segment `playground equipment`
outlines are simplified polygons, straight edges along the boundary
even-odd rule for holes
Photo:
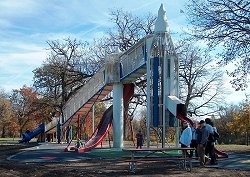
[[[111,105],[104,113],[101,119],[99,124],[92,135],[82,148],[72,148],[68,146],[65,150],[65,151],[69,151],[84,152],[88,151],[94,148],[104,139],[108,132],[111,126],[112,121],[113,117],[113,105]],[[125,84],[123,90],[123,99],[125,104],[128,103],[129,99],[133,96],[134,92],[134,84]]]
[[[113,106],[108,109],[104,114],[99,125],[87,143],[85,148],[83,148],[75,151],[80,152],[84,152],[90,150],[98,145],[105,136],[109,129],[112,121],[113,135],[113,147],[118,148],[123,148],[123,104],[127,102],[132,95],[133,92],[126,93],[126,84],[132,83],[142,76],[146,74],[147,82],[147,146],[150,147],[150,127],[154,127],[162,130],[162,149],[165,145],[166,134],[165,133],[170,121],[174,121],[176,129],[176,136],[179,137],[179,120],[183,121],[187,121],[192,125],[193,121],[186,117],[186,112],[184,104],[178,99],[179,95],[179,61],[175,52],[173,43],[171,39],[169,28],[166,17],[166,12],[161,4],[155,26],[154,33],[146,36],[129,49],[123,53],[119,52],[110,55],[106,57],[104,66],[98,70],[84,86],[74,95],[68,100],[63,109],[62,115],[57,123],[52,123],[44,130],[53,128],[57,125],[58,142],[60,142],[60,134],[61,129],[73,123],[77,123],[79,128],[80,120],[88,115],[95,103],[100,101],[113,91]],[[177,138],[176,147],[180,143]],[[130,96],[125,96],[127,94]]]
[[[19,143],[23,143],[28,142],[34,137],[40,134],[41,133],[43,133],[45,129],[45,123],[44,125],[43,123],[39,125],[38,128],[37,128],[32,131],[27,131],[23,133],[22,132],[23,139],[19,141]]]
[[[28,142],[33,138],[43,133],[44,133],[48,132],[54,128],[58,125],[58,118],[54,117],[52,121],[47,124],[45,124],[43,123],[38,126],[39,127],[31,131],[29,131],[29,130],[23,133],[22,134],[23,137],[22,140],[19,141],[19,143],[26,143]]]

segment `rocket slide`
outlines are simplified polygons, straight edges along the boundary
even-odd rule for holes
[[[184,121],[186,121],[192,125],[193,127],[194,123],[190,118],[189,118],[180,114],[179,115],[178,113],[177,118],[183,122]],[[218,158],[228,158],[228,154],[224,152],[217,150],[219,149],[214,148],[216,154]]]

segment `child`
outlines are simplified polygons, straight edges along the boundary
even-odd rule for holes
[[[137,141],[137,146],[136,148],[137,150],[139,146],[141,150],[143,143],[143,136],[141,132],[141,131],[140,129],[136,135]]]
[[[78,149],[82,147],[83,147],[83,143],[79,138],[77,139],[76,148]]]

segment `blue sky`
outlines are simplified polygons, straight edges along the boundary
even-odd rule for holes
[[[178,33],[185,29],[187,25],[184,14],[180,13],[180,9],[184,9],[184,4],[187,0],[174,0],[169,1],[153,0],[127,0],[125,1],[119,0],[36,0],[0,0],[0,87],[9,93],[13,89],[21,88],[24,85],[30,86],[32,83],[33,75],[32,71],[37,67],[41,66],[42,62],[46,59],[46,51],[47,45],[45,41],[65,38],[70,36],[84,41],[90,41],[95,38],[101,37],[111,25],[109,21],[109,11],[113,8],[122,8],[137,15],[145,15],[150,12],[156,15],[161,3],[163,3],[167,12],[167,16],[171,32]],[[237,92],[238,98],[243,100],[244,96],[244,92]],[[174,38],[179,35],[175,35]]]

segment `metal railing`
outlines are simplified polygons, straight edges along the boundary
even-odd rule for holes
[[[64,122],[65,122],[70,118],[85,104],[100,90],[105,86],[104,73],[104,67],[103,67],[96,73],[95,73],[87,83],[73,96],[72,96],[70,100],[68,100],[63,109]]]
[[[146,63],[146,43],[147,39],[152,37],[152,35],[148,35],[139,41],[133,46],[125,52],[120,56],[120,61],[122,69],[122,78],[126,77]]]
[[[54,117],[52,121],[45,125],[45,132],[47,132],[55,127],[56,127],[56,126],[58,122],[58,118],[56,118]]]
[[[69,119],[85,104],[96,94],[106,85],[104,75],[105,67],[102,67],[98,72],[94,74],[90,80],[69,100],[68,100],[63,109],[63,113],[64,121],[65,122]],[[154,36],[152,35],[148,35],[142,39],[129,49],[127,51],[120,55],[117,62],[113,62],[114,64],[120,61],[121,67],[122,78],[128,77],[130,74],[134,72],[143,65],[145,65],[146,61],[146,45],[147,39],[151,38]]]

